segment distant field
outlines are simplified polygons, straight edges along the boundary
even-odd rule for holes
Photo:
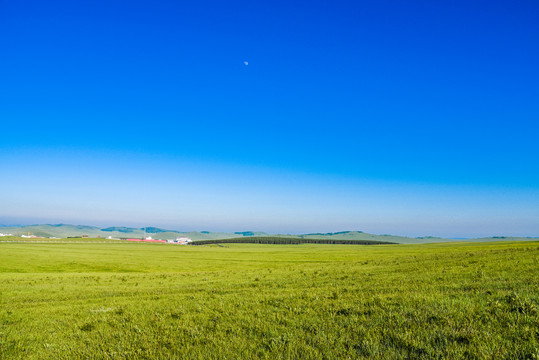
[[[0,239],[0,243],[35,243],[33,244],[42,243],[98,243],[126,243],[126,240],[109,239],[103,238],[86,238],[78,237],[54,239],[48,238],[24,238],[16,236],[2,236]]]
[[[295,359],[396,358],[534,359],[539,357],[539,242],[448,243],[417,245],[271,245],[237,244],[193,246],[135,243],[0,243],[0,359],[236,359],[240,358]]]

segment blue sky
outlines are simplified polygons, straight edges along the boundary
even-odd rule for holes
[[[539,236],[539,67],[539,4],[535,1],[374,1],[296,2],[56,1],[0,1],[0,169],[0,223],[64,222],[97,225],[161,226],[182,230],[258,230],[272,232],[307,232],[352,230],[409,235],[471,236],[494,235]]]

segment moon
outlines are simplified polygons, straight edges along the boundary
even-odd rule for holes
[[[248,61],[245,61],[243,62],[245,66],[248,66],[249,62],[248,64]]]

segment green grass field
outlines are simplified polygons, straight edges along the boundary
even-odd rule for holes
[[[374,358],[379,359],[454,358],[477,359],[539,359],[539,242],[453,243],[414,245],[275,245],[235,244],[198,246],[128,243],[0,243],[0,359],[341,359]]]

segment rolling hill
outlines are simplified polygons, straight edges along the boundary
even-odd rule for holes
[[[251,231],[229,232],[196,231],[184,232],[153,227],[139,228],[118,226],[102,228],[94,226],[62,224],[42,224],[38,225],[18,226],[0,226],[0,233],[10,233],[14,235],[24,235],[28,234],[45,237],[58,237],[62,238],[86,235],[93,238],[102,237],[125,238],[129,237],[140,238],[145,235],[161,239],[173,239],[179,237],[188,237],[194,240],[208,240],[229,239],[247,237],[269,237],[292,238],[337,240],[342,241],[348,240],[373,241],[378,241],[405,244],[468,241],[479,242],[502,241],[521,241],[532,240],[539,241],[537,237],[520,237],[498,236],[469,239],[450,239],[430,236],[420,237],[409,237],[384,234],[380,235],[367,233],[360,231],[346,231],[326,233],[290,234],[272,234]]]

